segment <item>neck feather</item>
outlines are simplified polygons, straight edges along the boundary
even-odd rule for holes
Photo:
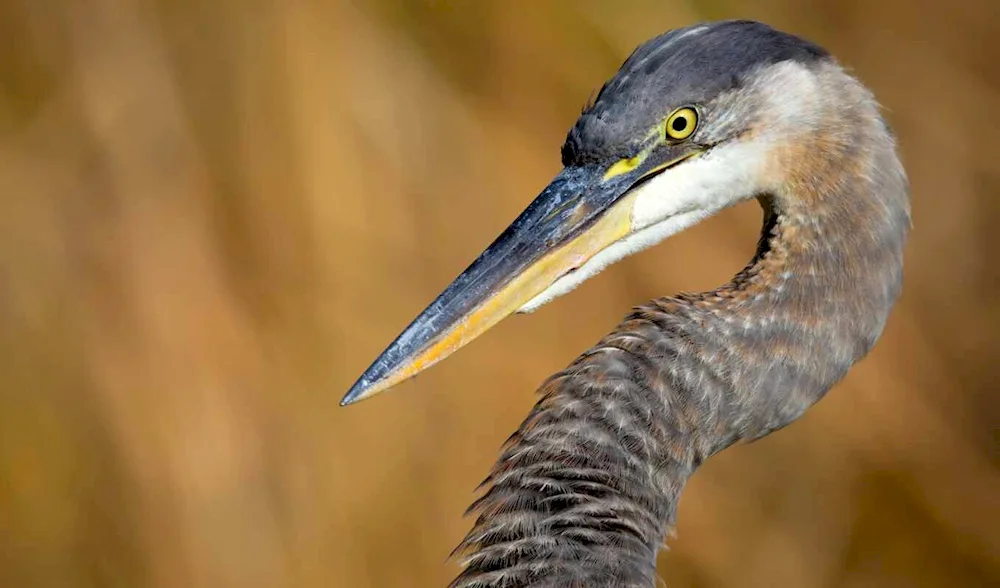
[[[613,332],[542,386],[540,402],[508,442],[485,484],[485,494],[470,508],[479,518],[459,549],[469,554],[453,588],[527,587],[654,587],[656,555],[674,521],[678,499],[686,480],[705,459],[739,440],[756,438],[790,423],[824,395],[873,345],[900,290],[903,246],[910,222],[905,180],[890,137],[870,100],[861,95],[844,128],[821,129],[797,142],[797,148],[774,157],[786,182],[761,198],[765,220],[760,245],[751,263],[728,284],[712,292],[659,299],[636,309]]]

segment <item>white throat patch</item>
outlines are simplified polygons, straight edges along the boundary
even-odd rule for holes
[[[762,189],[758,179],[763,168],[767,151],[755,141],[743,144],[737,143],[718,148],[702,156],[690,159],[660,174],[634,190],[634,202],[631,214],[632,233],[596,254],[578,269],[563,276],[519,309],[518,313],[529,313],[550,301],[569,292],[610,265],[628,256],[648,248],[685,229],[728,206],[753,196]]]

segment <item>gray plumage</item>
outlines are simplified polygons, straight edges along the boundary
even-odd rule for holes
[[[789,122],[774,107],[782,98],[769,93],[789,60],[806,69],[817,88],[809,105],[795,104],[801,114],[773,152],[774,189],[757,195],[766,217],[761,239],[751,263],[729,283],[712,292],[658,299],[634,309],[614,331],[541,386],[539,403],[507,444],[485,483],[483,496],[469,509],[479,517],[460,547],[465,566],[452,588],[534,587],[543,588],[654,587],[656,555],[675,519],[677,502],[687,479],[704,460],[738,441],[756,439],[792,422],[827,392],[874,344],[901,289],[903,245],[910,225],[906,180],[891,136],[870,93],[819,47],[755,22],[735,21],[674,30],[638,48],[570,131],[562,153],[566,165],[611,160],[635,152],[642,134],[667,107],[690,103],[702,107],[704,123],[695,140],[709,148],[728,139],[751,137]]]
[[[786,60],[811,65],[830,57],[825,50],[809,42],[753,21],[725,21],[669,31],[643,44],[628,57],[619,70],[599,91],[593,103],[588,106],[571,129],[562,150],[563,164],[569,165],[631,155],[652,123],[663,115],[664,105],[704,104],[726,93],[740,88],[763,67]]]

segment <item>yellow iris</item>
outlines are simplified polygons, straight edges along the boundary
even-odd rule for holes
[[[683,140],[692,135],[698,123],[698,114],[693,108],[685,107],[677,110],[668,117],[665,124],[665,134],[668,139],[675,141]]]

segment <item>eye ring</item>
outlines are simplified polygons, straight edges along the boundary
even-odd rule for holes
[[[664,129],[666,138],[675,141],[681,141],[686,139],[694,133],[698,123],[698,112],[692,107],[683,107],[674,111],[666,120]]]

